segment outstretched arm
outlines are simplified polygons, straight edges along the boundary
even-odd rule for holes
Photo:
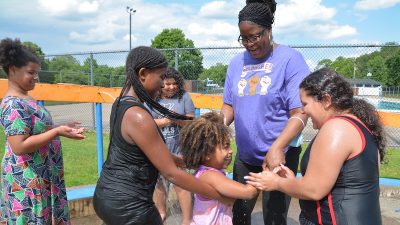
[[[251,185],[243,184],[236,181],[230,179],[223,175],[223,174],[216,171],[207,171],[200,176],[199,179],[209,184],[217,190],[221,194],[226,197],[233,199],[251,199],[258,195],[258,190]]]
[[[79,140],[84,139],[83,131],[84,132],[83,128],[73,128],[69,126],[63,125],[51,129],[43,133],[35,135],[23,134],[25,135],[16,135],[7,137],[13,151],[17,155],[25,154],[34,152],[38,149],[42,147],[58,136],[63,136],[71,139],[75,139]]]
[[[269,171],[264,171],[258,174],[250,174],[249,180],[251,184],[260,189],[268,191],[275,190],[284,192],[295,198],[313,200],[319,200],[329,193],[336,181],[343,164],[354,152],[358,152],[362,147],[362,141],[358,132],[354,126],[344,120],[336,119],[332,119],[325,124],[320,130],[313,144],[311,151],[306,173],[303,177],[297,178],[293,175],[281,177]],[[282,167],[283,170],[289,173],[287,167]]]
[[[212,186],[203,182],[182,170],[177,167],[171,155],[157,130],[156,124],[153,121],[153,119],[145,110],[138,107],[132,107],[127,110],[123,118],[121,131],[125,140],[131,143],[136,143],[152,163],[165,178],[182,188],[192,192],[198,193],[213,199],[223,200],[222,195],[217,192]]]
[[[271,170],[277,167],[281,164],[285,164],[285,157],[284,150],[295,137],[300,134],[304,127],[307,121],[308,117],[304,114],[302,112],[301,108],[298,108],[290,110],[290,115],[292,119],[289,119],[284,129],[278,137],[273,143],[270,148],[264,160],[262,165],[264,169],[269,169]]]

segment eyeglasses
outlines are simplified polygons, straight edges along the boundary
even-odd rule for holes
[[[263,29],[261,32],[255,35],[248,37],[244,37],[240,35],[239,34],[238,41],[241,45],[246,45],[250,43],[254,44],[255,43],[259,41],[264,34],[266,30],[267,29]]]

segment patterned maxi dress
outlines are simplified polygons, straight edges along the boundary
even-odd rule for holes
[[[32,153],[17,156],[13,152],[7,140],[5,146],[5,153],[2,161],[1,172],[1,197],[0,224],[70,224],[69,215],[64,178],[63,164],[60,139],[57,137],[44,146]],[[1,102],[0,115],[0,122],[4,129],[6,137],[23,134],[36,135],[44,132],[53,126],[52,118],[47,110],[36,103],[36,101],[30,98],[22,98],[6,96]]]

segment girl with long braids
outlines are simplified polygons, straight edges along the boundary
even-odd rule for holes
[[[321,224],[328,225],[345,224],[382,225],[379,198],[379,164],[384,158],[385,139],[381,122],[375,107],[364,100],[353,96],[353,91],[350,84],[341,76],[331,69],[325,68],[314,72],[304,79],[300,86],[300,95],[303,106],[303,110],[312,120],[314,129],[318,130],[317,134],[309,144],[300,163],[302,178],[296,178],[293,172],[283,165],[277,168],[274,172],[266,171],[259,174],[253,173],[247,178],[249,183],[261,190],[278,190],[286,193],[300,200],[301,213],[299,219],[301,225],[312,225]]]
[[[209,185],[200,181],[193,176],[178,168],[176,164],[182,165],[182,159],[171,155],[151,114],[144,105],[145,103],[167,117],[176,120],[186,120],[190,118],[171,111],[163,107],[154,100],[163,86],[163,78],[167,68],[167,60],[158,50],[148,47],[141,46],[131,50],[126,61],[126,72],[127,78],[120,95],[113,104],[110,119],[111,132],[107,159],[104,165],[94,193],[94,208],[97,214],[108,225],[143,224],[151,224],[160,225],[164,223],[153,201],[153,192],[160,172],[167,180],[185,189],[216,199],[223,200],[216,190]]]
[[[301,148],[300,134],[307,121],[307,116],[301,113],[301,106],[298,87],[300,83],[309,73],[309,69],[302,55],[290,47],[276,43],[273,39],[273,26],[276,6],[275,0],[247,0],[246,5],[238,14],[240,34],[237,41],[246,49],[231,60],[228,69],[224,89],[222,112],[227,126],[234,121],[237,147],[238,153],[234,162],[233,179],[245,184],[244,176],[251,172],[260,172],[266,169],[273,169],[283,163],[293,170],[297,170]],[[287,213],[290,202],[290,196],[277,191],[263,192],[263,216],[265,224],[278,225],[287,225]],[[251,225],[251,214],[255,205],[257,198],[250,200],[236,200],[233,209],[233,224],[242,225]]]

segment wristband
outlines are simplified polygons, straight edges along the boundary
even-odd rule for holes
[[[297,116],[293,116],[289,118],[289,120],[292,119],[296,119],[300,121],[302,124],[304,128],[305,126],[305,122],[303,121],[304,120]]]

